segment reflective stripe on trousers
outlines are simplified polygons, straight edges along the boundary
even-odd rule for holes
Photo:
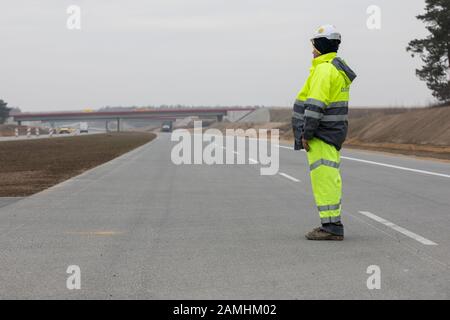
[[[312,188],[315,200],[320,216],[322,223],[326,223],[339,222],[341,215],[341,202],[342,182],[339,169],[340,163],[340,152],[333,146],[328,144],[317,138],[313,138],[309,142],[310,149],[307,153],[308,162],[310,167],[310,172]]]

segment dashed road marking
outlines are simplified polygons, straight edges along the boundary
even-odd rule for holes
[[[289,147],[280,145],[278,145],[278,147],[291,150],[295,150],[294,149],[293,147]]]
[[[406,236],[415,240],[425,245],[436,245],[438,244],[417,234],[399,226],[389,221],[370,212],[364,211],[359,211],[359,213],[380,223],[396,231],[401,233]]]
[[[300,180],[285,173],[281,172],[279,172],[279,176],[280,175],[292,181],[297,182],[301,182]]]

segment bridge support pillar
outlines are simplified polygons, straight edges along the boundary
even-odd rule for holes
[[[217,117],[217,121],[220,122],[224,121],[223,120],[223,115],[218,115]]]
[[[106,120],[105,123],[105,129],[107,133],[109,130],[108,124],[108,120]]]
[[[117,118],[117,132],[120,132],[120,118]]]
[[[21,126],[22,123],[19,119],[17,122],[18,126]]]

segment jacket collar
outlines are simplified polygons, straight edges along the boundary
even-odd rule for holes
[[[336,52],[332,52],[330,53],[324,54],[319,56],[319,57],[313,59],[312,63],[313,67],[314,67],[320,64],[325,62],[329,62],[333,60],[337,55],[337,53]]]

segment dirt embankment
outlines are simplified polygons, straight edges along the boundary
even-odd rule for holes
[[[354,141],[369,143],[387,143],[408,144],[441,146],[450,146],[450,107],[442,107],[440,108],[425,108],[413,110],[396,114],[389,114],[380,116],[375,114],[356,118],[350,118],[349,142]]]
[[[27,196],[45,189],[119,156],[154,139],[156,135],[152,133],[124,133],[103,134],[49,139],[10,141],[0,142],[0,196]]]
[[[427,157],[431,157],[450,160],[450,107],[434,108],[408,109],[402,112],[393,114],[371,114],[362,117],[350,118],[349,123],[349,135],[345,146],[376,150]]]
[[[349,110],[349,131],[347,140],[345,144],[346,147],[367,149],[411,155],[444,159],[450,160],[450,106],[446,107],[420,108],[354,108]],[[213,126],[220,129],[231,128],[265,128],[269,129],[276,128],[280,130],[280,139],[291,144],[293,137],[291,121],[292,108],[272,108],[270,112],[271,122],[266,124],[256,123],[243,123],[217,124]]]

